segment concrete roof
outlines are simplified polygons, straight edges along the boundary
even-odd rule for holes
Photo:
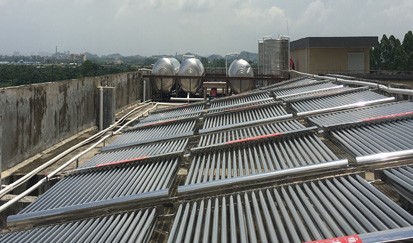
[[[376,46],[379,44],[377,36],[356,36],[352,37],[308,37],[297,40],[290,43],[290,48],[292,51],[295,50],[309,48],[368,48]]]

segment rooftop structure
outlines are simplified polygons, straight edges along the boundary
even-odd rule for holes
[[[378,37],[368,36],[361,36],[357,37],[309,37],[293,41],[290,43],[291,56],[295,70],[313,74],[340,73],[368,73],[370,69],[370,49],[378,45]]]
[[[267,242],[313,242],[337,238],[345,242],[376,242],[384,238],[389,241],[413,240],[413,204],[412,199],[413,145],[411,141],[413,122],[412,90],[391,88],[371,83],[326,76],[307,75],[233,96],[153,111],[146,116],[129,122],[127,127],[116,128],[115,137],[91,158],[74,169],[61,174],[61,180],[19,213],[7,217],[8,231],[0,234],[0,242],[26,242],[67,240],[73,242],[188,242],[240,242],[244,241]]]

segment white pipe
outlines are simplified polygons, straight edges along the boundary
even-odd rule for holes
[[[142,105],[135,108],[131,111],[129,112],[109,127],[99,132],[79,143],[71,147],[65,151],[61,153],[52,159],[43,164],[35,169],[14,182],[6,186],[4,189],[0,190],[0,198],[1,198],[9,192],[13,190],[28,180],[36,174],[48,167],[57,161],[76,149],[85,145],[89,143],[97,138],[101,136],[108,131],[111,130],[133,113],[137,110],[143,108],[143,107],[148,105],[149,103]]]
[[[182,101],[204,101],[204,98],[185,98],[172,97],[169,99],[173,100]]]
[[[111,136],[110,134],[105,136],[97,142],[90,147],[59,167],[59,168],[55,170],[32,186],[28,189],[17,196],[0,207],[0,212],[2,212],[9,207],[24,197],[28,195],[33,191],[39,187],[41,185],[46,182],[50,179],[56,174],[75,161],[80,157],[88,152],[97,146],[105,140]]]
[[[55,175],[82,156],[103,142],[103,141],[112,136],[113,135],[109,134],[100,139],[100,140],[84,151],[80,153],[74,157],[42,179],[34,185],[11,200],[4,204],[0,207],[0,213],[24,197],[28,195],[37,188],[45,182],[52,178]],[[137,119],[143,115],[145,113],[142,113],[142,114],[134,118],[135,119]],[[108,128],[112,128],[116,125],[114,124]],[[119,132],[121,128],[116,131],[117,132]],[[152,109],[156,107],[156,104],[153,108],[149,108]],[[127,115],[131,114],[131,112],[130,111]],[[126,115],[123,117],[121,118],[126,118]],[[139,108],[135,108],[134,110],[138,109]],[[128,122],[130,122],[134,120],[132,119],[132,120]]]
[[[189,105],[186,103],[174,103],[158,102],[152,102],[161,106],[178,106]]]
[[[147,115],[152,109],[156,109],[156,108],[158,104],[154,104],[156,105],[151,108],[150,108],[143,113],[134,118],[127,122],[123,125],[116,131],[112,134],[114,135],[119,134],[122,129],[134,121],[141,117],[146,113]]]
[[[411,89],[404,89],[387,87],[387,86],[379,84],[363,81],[351,80],[340,78],[331,77],[325,76],[314,75],[297,71],[293,70],[289,71],[300,75],[310,77],[317,79],[325,79],[342,83],[349,84],[357,85],[366,86],[379,89],[389,93],[406,95],[413,96],[413,90]]]

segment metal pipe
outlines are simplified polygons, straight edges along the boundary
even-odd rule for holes
[[[143,101],[146,101],[146,81],[144,78],[143,83]]]
[[[332,162],[316,164],[298,167],[286,169],[278,171],[270,171],[266,173],[262,173],[244,176],[231,178],[222,180],[211,181],[203,183],[193,184],[182,186],[178,188],[178,194],[183,195],[190,195],[194,193],[198,193],[205,192],[211,190],[215,190],[218,188],[227,188],[231,186],[242,185],[248,184],[257,181],[276,178],[283,176],[293,175],[301,173],[306,173],[318,171],[327,169],[338,168],[343,167],[348,165],[347,159],[342,159],[344,160],[332,161]]]
[[[388,93],[399,94],[413,96],[413,90],[411,89],[406,89],[394,88],[388,87],[384,85],[368,82],[355,80],[351,80],[342,78],[331,77],[325,76],[314,75],[306,73],[293,70],[289,71],[300,75],[310,77],[317,79],[326,79],[332,81],[336,81],[341,83],[348,84],[366,86],[382,90]]]
[[[100,103],[99,101],[99,131],[102,131],[103,129],[103,87],[101,86],[100,85],[99,90],[100,97],[99,99]]]
[[[296,116],[307,116],[316,114],[321,113],[336,111],[342,110],[345,109],[361,107],[372,104],[377,104],[395,100],[395,98],[393,97],[387,97],[389,98],[385,98],[378,100],[366,101],[350,104],[339,106],[327,108],[317,109],[301,112],[297,112]]]
[[[362,241],[364,243],[392,242],[399,241],[409,240],[413,239],[413,227],[411,226],[409,227],[405,227],[396,229],[392,229],[381,231],[373,232],[369,233],[359,234],[359,237]]]
[[[123,125],[117,130],[113,133],[115,135],[119,133],[120,133],[121,130],[128,125],[138,119],[143,116],[144,113],[148,114],[150,110],[155,109],[156,109],[156,108],[158,104],[155,104],[155,105],[144,112],[142,114],[138,115],[134,118],[127,122]]]
[[[75,205],[62,208],[49,209],[47,215],[44,211],[25,213],[27,214],[21,214],[13,215],[8,218],[8,225],[13,226],[21,225],[23,224],[40,223],[54,219],[61,218],[62,216],[66,216],[69,218],[81,214],[89,215],[92,214],[106,212],[108,209],[108,207],[118,207],[122,208],[126,205],[140,203],[145,203],[149,201],[159,201],[164,199],[168,197],[169,193],[169,189],[162,189],[162,190],[132,195],[100,201],[98,201],[91,203],[87,203],[87,206],[83,205]]]
[[[204,98],[189,98],[191,97],[183,98],[175,97],[171,97],[170,100],[183,101],[189,101],[187,102],[192,101],[204,101]]]
[[[357,157],[356,158],[357,163],[362,164],[375,162],[379,162],[388,160],[393,159],[398,159],[411,156],[413,155],[413,149],[408,150],[399,151],[391,152],[385,152],[372,155],[363,156]]]
[[[0,191],[0,198],[1,198],[9,192],[13,190],[28,180],[36,174],[44,169],[48,167],[71,152],[82,146],[83,146],[100,137],[108,131],[111,130],[126,119],[127,117],[139,109],[143,108],[145,106],[149,104],[145,104],[135,108],[131,111],[126,114],[116,122],[109,127],[97,133],[91,137],[73,146],[67,150],[58,155],[35,169],[16,181],[6,187]]]
[[[1,206],[0,207],[0,212],[2,212],[13,204],[29,194],[36,189],[41,185],[49,180],[56,174],[76,160],[97,146],[105,140],[111,136],[110,134],[105,136],[93,145],[70,160],[43,178],[38,182],[34,185],[11,200]]]

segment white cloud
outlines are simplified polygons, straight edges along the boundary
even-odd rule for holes
[[[393,4],[388,7],[388,8],[383,10],[384,16],[387,20],[391,19],[396,22],[401,23],[406,21],[411,24],[411,28],[413,28],[413,1],[409,0],[406,0],[402,1],[398,1],[397,4]]]
[[[184,10],[182,11],[195,12],[206,12],[212,9],[213,6],[219,6],[219,4],[212,0],[195,0],[197,1],[191,0],[181,0],[179,1],[180,9]]]
[[[325,1],[321,0],[315,0],[310,3],[302,15],[298,19],[295,23],[296,27],[300,27],[313,24],[318,24],[328,22],[330,17],[331,17],[332,9],[327,5]]]
[[[0,6],[2,6],[8,4],[8,2],[12,1],[10,0],[0,0]]]
[[[192,51],[207,54],[215,53],[224,54],[229,52],[246,50],[257,51],[257,40],[263,36],[271,35],[275,37],[281,34],[291,34],[292,40],[309,36],[370,35],[394,35],[401,39],[413,25],[413,0],[400,0],[396,3],[391,0],[369,0],[365,1],[353,0],[237,0],[80,0],[0,0],[0,29],[8,35],[0,35],[0,53],[40,51],[53,49],[57,45],[63,49],[75,52],[79,50],[95,52],[101,54],[116,52],[127,55],[142,54],[146,55]],[[289,33],[287,33],[287,21],[289,26]]]

